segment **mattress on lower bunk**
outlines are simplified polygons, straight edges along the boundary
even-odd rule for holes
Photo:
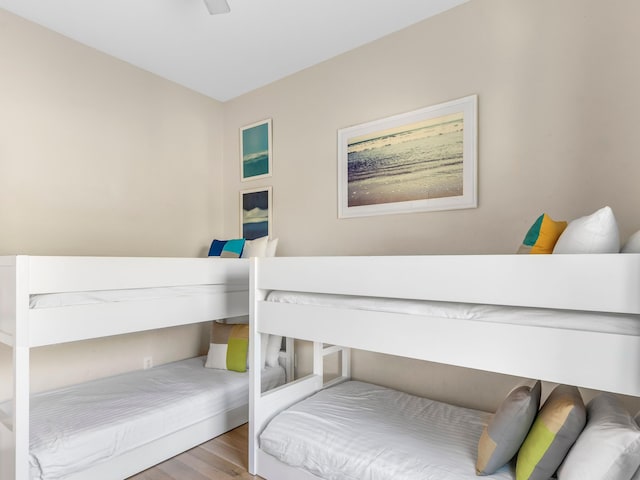
[[[640,336],[640,315],[550,309],[461,303],[434,301],[408,300],[403,299],[295,292],[283,291],[271,291],[267,297],[267,301],[305,305],[419,315],[451,319],[468,320],[577,330],[627,335]]]
[[[194,285],[114,290],[82,291],[78,292],[35,294],[30,296],[29,307],[33,309],[42,308],[52,308],[68,306],[128,301],[134,301],[155,300],[163,298],[171,298],[189,296],[212,295],[223,293],[248,290],[246,285],[210,284],[212,285]]]
[[[260,436],[260,449],[286,464],[304,469],[326,480],[414,480],[467,480],[477,479],[475,468],[478,441],[484,427],[492,417],[489,413],[450,405],[363,382],[349,381],[321,391],[280,413],[272,419]],[[514,479],[515,475],[511,466],[507,464],[490,478],[498,480]]]
[[[31,478],[44,480],[60,478],[217,415],[247,404],[249,393],[249,374],[203,367],[207,357],[197,357],[160,366],[88,382],[32,396],[30,412],[30,454]],[[263,391],[285,383],[285,371],[280,366],[262,370]]]

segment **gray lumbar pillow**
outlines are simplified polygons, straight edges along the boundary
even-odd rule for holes
[[[491,421],[484,429],[478,444],[478,454],[476,466],[476,474],[481,475],[490,475],[509,462],[515,455],[526,437],[538,411],[541,394],[541,384],[538,380],[533,387],[521,386],[512,390],[502,403]]]

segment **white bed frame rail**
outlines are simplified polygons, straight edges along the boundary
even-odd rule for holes
[[[251,275],[251,303],[252,335],[271,333],[322,344],[330,344],[548,381],[636,396],[640,396],[640,336],[474,321],[328,307],[265,302],[265,296],[272,290],[532,307],[640,315],[640,255],[630,254],[592,255],[471,255],[467,256],[266,258],[253,260]],[[278,389],[277,396],[262,395],[253,383],[250,410],[250,473],[278,479],[284,472],[269,476],[260,463],[258,437],[267,422],[281,410],[322,388],[322,377],[315,374],[319,357],[315,354],[314,375]]]
[[[76,257],[20,256],[0,256],[0,342],[12,348],[13,370],[13,411],[10,415],[0,412],[0,479],[28,480],[29,476],[29,445],[30,349],[35,347],[194,323],[248,314],[248,291],[249,261],[240,259],[123,257]],[[211,284],[238,285],[238,291],[217,294],[204,298],[178,297],[161,299],[37,309],[29,309],[30,296],[34,294],[182,286]],[[127,463],[129,472],[141,460],[134,455]],[[118,478],[117,468],[104,478]]]

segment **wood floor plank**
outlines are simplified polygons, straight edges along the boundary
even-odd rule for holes
[[[226,459],[236,465],[242,466],[246,469],[248,462],[247,447],[241,448],[237,448],[229,445],[224,442],[216,442],[212,441],[202,445],[202,449],[207,451],[215,455]]]
[[[136,475],[132,476],[128,480],[262,480],[261,477],[251,475],[247,472],[248,444],[248,426],[245,424],[235,429]]]
[[[183,459],[184,462],[189,464],[193,468],[201,473],[205,474],[209,479],[224,480],[234,480],[254,478],[244,469],[225,461],[212,463],[201,459],[197,454],[203,450],[199,449]]]
[[[240,474],[244,471],[246,472],[246,468],[236,464],[221,456],[211,452],[203,448],[198,448],[190,452],[193,457],[200,462],[208,464],[220,472],[232,476],[236,476]]]

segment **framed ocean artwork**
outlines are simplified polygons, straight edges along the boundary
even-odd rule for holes
[[[262,121],[240,128],[240,149],[241,171],[241,181],[253,180],[270,176],[272,172],[272,122],[270,118]]]
[[[402,213],[473,208],[477,207],[477,95],[466,97],[379,120],[345,128],[338,130],[338,217],[343,218]]]
[[[272,216],[272,187],[263,187],[249,190],[244,190],[240,192],[240,236],[248,240],[252,240],[266,236],[271,236]]]

